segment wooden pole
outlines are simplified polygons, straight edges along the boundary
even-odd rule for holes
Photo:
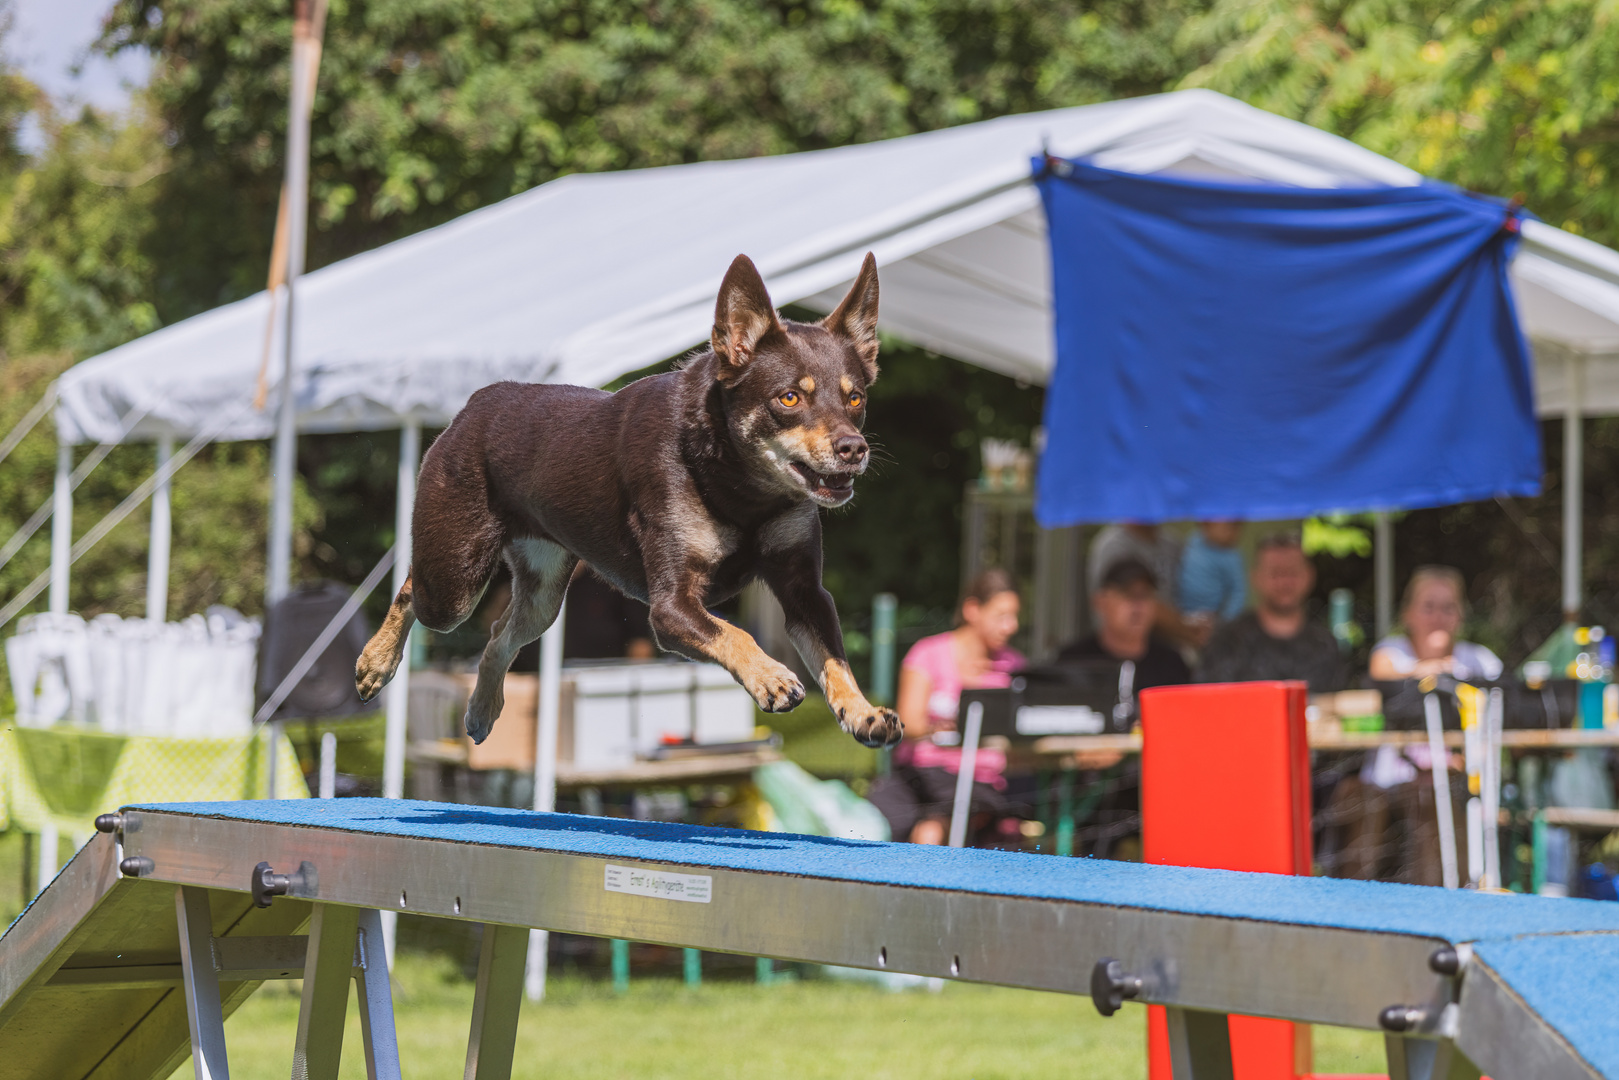
[[[267,607],[282,599],[290,589],[292,546],[292,494],[296,460],[296,417],[294,319],[297,282],[304,270],[307,227],[309,151],[312,108],[326,8],[325,0],[294,0],[291,94],[284,183],[285,267],[286,302],[282,307],[282,372],[273,455],[271,515],[266,586]]]

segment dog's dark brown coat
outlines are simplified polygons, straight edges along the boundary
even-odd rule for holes
[[[467,734],[482,742],[502,709],[504,676],[518,648],[537,638],[555,619],[574,571],[581,560],[623,592],[649,604],[652,629],[664,649],[723,664],[766,711],[787,711],[803,700],[804,688],[788,668],[766,655],[748,634],[708,613],[755,578],[764,581],[782,603],[790,635],[845,730],[867,745],[893,744],[902,734],[898,716],[865,700],[849,671],[833,600],[822,586],[819,505],[841,505],[870,458],[862,436],[866,387],[876,378],[878,285],[874,258],[868,255],[849,294],[832,314],[814,325],[781,320],[752,262],[739,255],[721,284],[710,347],[678,371],[637,381],[614,394],[572,386],[501,383],[479,391],[425,455],[417,487],[410,577],[356,666],[357,689],[368,700],[393,676],[413,619],[442,633],[469,617],[502,557],[513,575],[512,601],[484,650],[466,720]]]

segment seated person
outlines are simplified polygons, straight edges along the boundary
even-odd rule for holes
[[[867,798],[887,817],[894,840],[940,845],[946,841],[962,752],[949,738],[934,740],[936,734],[954,732],[962,689],[1010,687],[1012,673],[1025,665],[1023,656],[1006,645],[1018,629],[1019,597],[1011,577],[1002,570],[984,570],[972,581],[960,605],[956,629],[919,640],[908,652],[901,667],[897,710],[905,726],[905,740],[894,750],[892,771],[874,782]],[[1007,809],[1001,794],[1006,789],[1004,750],[980,747],[976,759],[970,808],[978,824],[1005,816]]]
[[[1341,849],[1331,870],[1335,876],[1388,879],[1417,884],[1442,884],[1439,832],[1430,769],[1433,760],[1425,743],[1405,747],[1383,746],[1369,756],[1361,771],[1338,782],[1323,819],[1343,835]],[[1406,634],[1386,637],[1375,645],[1369,664],[1371,677],[1382,682],[1417,678],[1446,673],[1459,680],[1500,678],[1503,663],[1486,647],[1457,639],[1464,615],[1465,582],[1457,569],[1425,565],[1414,572],[1405,591],[1401,615]],[[1458,867],[1467,867],[1466,780],[1461,761],[1453,756],[1450,765],[1451,799]]]
[[[1465,584],[1459,571],[1445,566],[1419,566],[1413,573],[1404,595],[1401,617],[1406,634],[1387,636],[1375,645],[1368,665],[1373,679],[1380,681],[1419,679],[1432,674],[1449,674],[1459,680],[1495,680],[1502,674],[1503,664],[1490,649],[1478,644],[1457,640],[1464,613]]]
[[[1242,554],[1236,547],[1241,535],[1241,521],[1208,521],[1198,523],[1196,530],[1187,541],[1180,563],[1177,594],[1179,605],[1187,620],[1212,625],[1229,622],[1241,615],[1246,602],[1245,574]]]
[[[1178,651],[1156,638],[1153,633],[1158,606],[1158,580],[1153,570],[1140,560],[1125,557],[1106,568],[1090,598],[1097,618],[1097,632],[1062,649],[1057,658],[1057,664],[1099,661],[1131,661],[1135,663],[1134,691],[1156,686],[1190,683],[1191,673]]]
[[[1307,620],[1305,604],[1315,585],[1315,571],[1295,534],[1272,534],[1258,542],[1251,578],[1256,607],[1216,630],[1203,653],[1198,677],[1201,682],[1234,682],[1264,680],[1306,680],[1310,693],[1327,693],[1344,689],[1348,679],[1347,667],[1337,641],[1326,627]]]
[[[1178,651],[1155,637],[1153,631],[1159,603],[1156,577],[1149,565],[1132,558],[1125,558],[1106,568],[1091,596],[1097,632],[1062,649],[1056,664],[1121,663],[1128,660],[1135,665],[1130,690],[1131,696],[1153,686],[1189,683],[1191,673]],[[1073,755],[1082,801],[1098,799],[1075,833],[1076,851],[1099,857],[1127,857],[1123,853],[1139,849],[1139,775],[1137,762],[1116,751],[1086,751]]]
[[[1179,578],[1181,551],[1180,544],[1155,524],[1127,523],[1106,526],[1096,534],[1087,552],[1087,590],[1093,597],[1101,587],[1103,575],[1111,567],[1124,559],[1133,559],[1149,569],[1156,584],[1157,598],[1155,602],[1154,622],[1161,633],[1173,642],[1199,648],[1206,640],[1212,625],[1205,620],[1188,620],[1183,615],[1173,591]]]

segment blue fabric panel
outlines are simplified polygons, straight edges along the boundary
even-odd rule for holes
[[[339,799],[162,804],[137,809],[666,863],[1011,896],[1043,898],[1319,926],[1409,934],[1462,942],[1491,937],[1619,929],[1619,903],[1451,891],[1427,887],[1161,866],[1029,854],[838,839],[403,800]]]
[[[1507,207],[1439,184],[1356,190],[1318,190],[1142,176],[1065,162],[1044,173],[1035,161],[1050,232],[1057,362],[1044,406],[1048,443],[1040,466],[1037,515],[1048,528],[1087,522],[1294,518],[1324,511],[1431,506],[1538,491],[1541,469],[1529,357],[1510,294],[1506,269],[1514,241]]]
[[[1619,1077],[1619,1028],[1614,1011],[1619,1000],[1619,937],[1587,935],[1551,938],[1493,941],[1476,946],[1476,956],[1500,975],[1528,1006],[1570,1041],[1578,1053],[1604,1077]]]

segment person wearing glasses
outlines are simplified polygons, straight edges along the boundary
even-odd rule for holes
[[[1370,676],[1377,681],[1399,681],[1446,673],[1459,680],[1494,680],[1501,676],[1504,664],[1488,647],[1457,639],[1464,616],[1464,584],[1462,574],[1452,567],[1420,566],[1413,573],[1405,592],[1401,618],[1406,633],[1387,636],[1375,645],[1369,661]]]

